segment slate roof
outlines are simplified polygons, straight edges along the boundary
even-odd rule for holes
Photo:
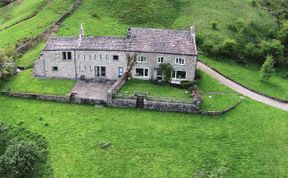
[[[127,37],[82,37],[81,39],[78,37],[53,37],[49,39],[44,51],[61,50],[82,50],[115,51],[138,52],[156,53],[165,54],[170,54],[193,55],[197,55],[197,51],[194,37],[192,37],[191,31],[179,30],[173,30],[138,28],[131,28],[128,33]]]

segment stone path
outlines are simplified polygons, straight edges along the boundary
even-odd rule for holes
[[[285,111],[288,111],[288,103],[283,103],[272,99],[261,95],[254,92],[236,83],[220,74],[205,64],[199,61],[198,60],[197,67],[197,68],[205,72],[213,77],[220,82],[232,89],[252,99],[263,103]]]
[[[94,81],[90,81],[88,82],[86,81],[78,80],[75,86],[72,91],[72,93],[77,93],[76,97],[85,98],[95,99],[100,100],[106,101],[107,99],[107,92],[109,88],[113,85],[113,82],[107,81],[109,82],[103,83],[98,82]]]

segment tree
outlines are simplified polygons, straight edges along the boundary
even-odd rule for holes
[[[261,81],[264,82],[268,81],[271,77],[275,70],[274,68],[275,62],[274,58],[271,56],[267,56],[265,61],[261,68],[261,74],[262,72]]]
[[[171,81],[172,73],[174,70],[171,64],[167,63],[161,63],[159,66],[161,71],[164,75],[164,81],[168,83]]]
[[[262,56],[262,57],[270,55],[277,59],[279,59],[282,55],[283,57],[284,47],[281,43],[282,42],[276,39],[274,39],[269,41],[262,40],[259,47],[260,47],[260,52]]]
[[[26,176],[30,174],[34,166],[37,161],[41,161],[43,157],[43,155],[40,149],[34,144],[30,142],[24,141],[19,141],[15,138],[10,145],[7,148],[5,152],[0,158],[0,177],[13,178],[18,178]]]
[[[127,62],[127,72],[130,77],[131,75],[131,71],[133,67],[137,62],[137,56],[134,52],[134,54],[130,54],[128,53],[126,54]]]
[[[8,76],[9,76],[13,75],[16,71],[16,67],[14,63],[13,64],[13,60],[10,56],[10,58],[5,55],[3,51],[0,50],[0,81]]]

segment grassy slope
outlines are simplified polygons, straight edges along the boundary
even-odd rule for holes
[[[281,99],[288,100],[288,83],[287,79],[282,78],[281,76],[281,72],[276,73],[268,82],[261,82],[261,75],[260,68],[257,66],[252,64],[244,66],[234,63],[236,62],[226,61],[217,60],[202,56],[199,58],[225,75],[242,84],[247,87],[268,95],[276,97]],[[285,71],[288,72],[288,70]]]
[[[36,12],[45,4],[43,3],[47,3],[47,0],[36,0],[38,1],[32,0],[18,0],[2,8],[0,8],[0,31],[16,23],[18,23],[24,19],[30,16],[34,13],[38,13]]]
[[[32,70],[26,70],[13,77],[2,86],[1,87],[2,90],[5,90],[17,92],[36,93],[48,94],[59,95],[67,95],[72,89],[75,84],[75,81],[71,80],[49,79],[43,79],[35,78],[32,74]]]
[[[223,116],[214,118],[196,115],[144,111],[131,109],[101,108],[97,109],[91,106],[83,106],[0,97],[0,108],[1,116],[0,120],[13,124],[17,123],[19,120],[24,121],[24,126],[46,137],[50,144],[51,162],[56,177],[169,177],[189,177],[202,174],[206,177],[213,175],[227,177],[283,177],[287,175],[288,157],[288,148],[287,113],[258,103],[247,99],[235,110]],[[112,141],[112,147],[105,150],[101,150],[98,143]],[[43,121],[39,120],[39,117],[43,117]],[[46,122],[50,126],[45,126]]]
[[[22,23],[16,25],[12,27],[0,32],[0,48],[5,48],[9,45],[14,45],[21,39],[34,37],[36,36],[47,29],[51,24],[60,18],[63,13],[73,4],[74,0],[68,0],[64,1],[58,0],[54,0],[49,3],[48,3],[46,7],[34,17]]]
[[[24,55],[19,58],[18,58],[16,62],[17,66],[25,67],[26,68],[32,68],[34,63],[39,57],[46,43],[47,42],[41,42],[36,46],[35,47],[35,48],[28,50]]]
[[[100,0],[84,0],[84,1],[80,8],[70,17],[66,20],[58,33],[60,35],[78,35],[79,31],[79,24],[83,22],[86,30],[86,34],[91,35],[122,35],[126,33],[127,26],[139,26],[164,28],[183,28],[188,29],[193,22],[202,33],[213,36],[220,35],[222,36],[229,35],[227,28],[229,24],[240,18],[248,22],[252,20],[268,28],[272,28],[276,26],[269,14],[259,7],[252,7],[250,0],[230,0],[228,4],[226,0],[221,0],[213,1],[209,0],[195,1],[174,1],[162,0],[158,1],[154,0],[145,2],[140,10],[145,9],[142,11],[134,12],[133,1],[121,0],[112,1]],[[219,27],[219,31],[214,31],[212,28],[212,22],[217,22]],[[141,21],[140,25],[136,20]]]

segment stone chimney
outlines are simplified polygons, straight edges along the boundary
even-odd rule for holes
[[[195,26],[193,24],[190,28],[190,32],[192,37],[195,37]]]
[[[84,30],[82,22],[81,25],[80,30],[79,39],[83,39],[81,38],[84,37]]]
[[[131,30],[130,26],[127,31],[127,38],[130,39],[132,38]]]
[[[194,44],[196,53],[197,53],[196,37],[195,31],[195,27],[193,24],[190,28],[191,39],[193,44]]]

